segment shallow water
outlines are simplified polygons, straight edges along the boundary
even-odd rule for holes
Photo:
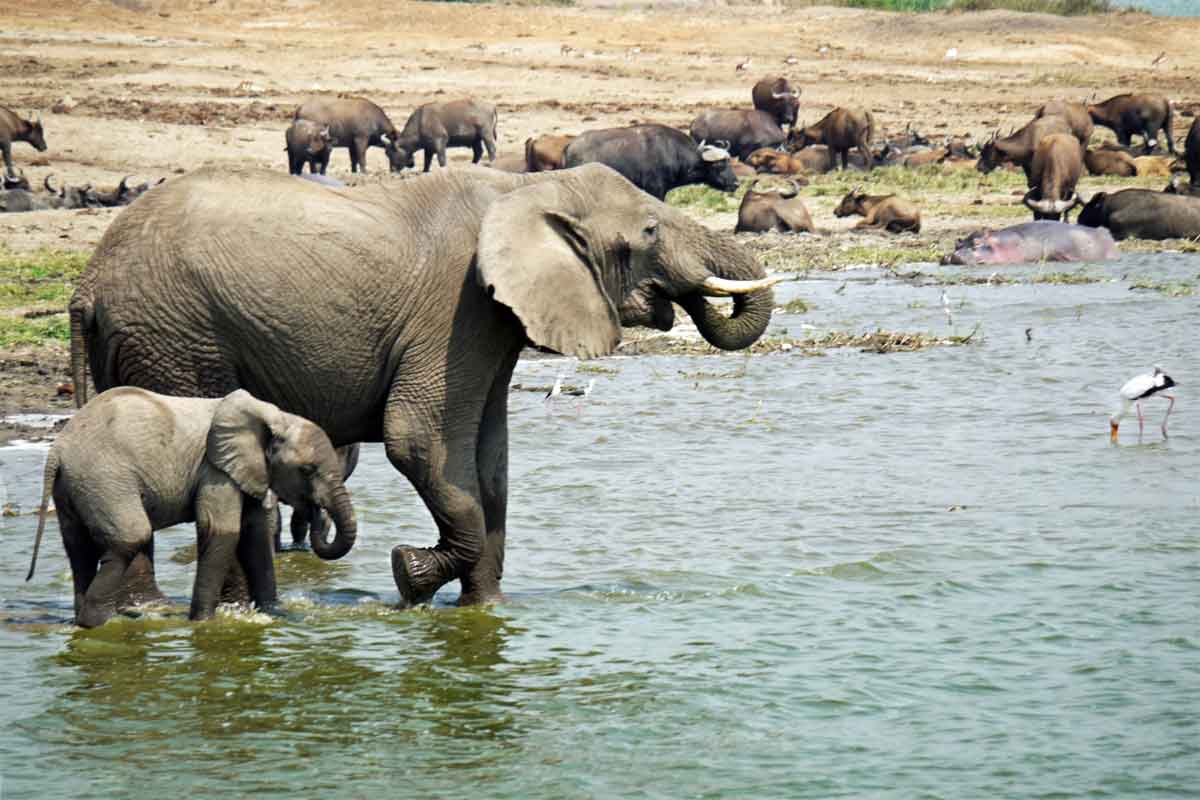
[[[281,556],[280,578],[291,618],[273,621],[229,617],[194,626],[182,620],[193,567],[169,556],[194,538],[189,527],[159,533],[159,580],[178,608],[86,632],[68,627],[70,574],[52,525],[35,581],[23,583],[36,517],[0,518],[0,534],[11,554],[0,573],[0,794],[5,800],[88,794],[138,798],[227,796],[357,798],[407,792],[436,798],[474,789],[507,798],[614,797],[1176,797],[1194,793],[1200,778],[1200,535],[1197,531],[1200,411],[1194,398],[1197,300],[1128,289],[1132,279],[1198,281],[1200,257],[1159,254],[1084,269],[1107,280],[1091,285],[950,286],[955,333],[981,325],[976,345],[886,356],[838,349],[823,357],[614,358],[591,363],[605,372],[587,374],[570,361],[526,360],[514,380],[526,385],[597,380],[594,397],[579,409],[567,401],[548,411],[538,393],[513,393],[508,602],[489,610],[453,608],[457,585],[444,590],[432,611],[397,612],[387,552],[397,542],[432,543],[433,526],[408,484],[391,471],[379,446],[368,446],[351,484],[360,517],[360,543],[344,561],[325,565],[305,552]],[[801,294],[815,305],[805,316],[777,315],[775,329],[949,331],[938,290],[858,271],[780,286],[779,302]],[[1145,438],[1127,420],[1119,447],[1109,446],[1106,422],[1119,384],[1157,361],[1180,382],[1169,442],[1157,433],[1165,402],[1151,401]],[[36,507],[44,448],[0,449],[1,501]]]

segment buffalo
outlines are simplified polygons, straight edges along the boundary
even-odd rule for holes
[[[816,144],[825,144],[840,158],[842,170],[848,167],[848,152],[853,148],[857,149],[864,161],[866,169],[870,169],[874,162],[869,146],[874,134],[874,117],[869,111],[836,108],[814,125],[792,130],[788,137],[789,149],[797,150]]]
[[[383,147],[392,161],[393,140],[396,135],[396,129],[384,111],[376,104],[363,98],[352,97],[331,99],[320,97],[307,100],[293,113],[293,120],[307,120],[322,128],[327,128],[330,139],[328,147],[344,147],[349,148],[352,172],[366,172],[366,150],[372,146]]]
[[[752,100],[755,109],[769,114],[781,126],[794,126],[797,120],[800,90],[792,87],[787,79],[781,76],[767,76],[758,81],[752,89]]]
[[[1038,143],[1027,174],[1029,190],[1024,197],[1023,203],[1033,212],[1035,220],[1047,220],[1058,221],[1080,202],[1075,190],[1083,169],[1081,145],[1072,134],[1052,134],[1045,137]]]
[[[471,147],[473,152],[472,164],[480,162],[485,147],[490,163],[496,158],[497,115],[494,105],[468,98],[443,103],[429,103],[419,107],[411,114],[403,129],[393,140],[393,146],[388,151],[392,171],[396,172],[406,167],[414,166],[413,155],[419,148],[424,151],[424,172],[429,172],[434,154],[443,169],[447,164],[446,147]]]
[[[1038,144],[1044,137],[1054,134],[1064,134],[1073,135],[1069,125],[1066,120],[1058,116],[1047,116],[1032,121],[1018,131],[1002,138],[996,132],[992,137],[981,149],[976,167],[980,172],[987,173],[1006,162],[1017,164],[1024,170],[1027,180],[1030,176],[1030,166]]]
[[[565,165],[565,153],[567,145],[576,137],[572,135],[545,134],[540,136],[527,139],[525,143],[525,160],[527,172],[537,172],[563,169]]]
[[[1096,193],[1086,204],[1078,216],[1078,223],[1092,227],[1106,227],[1116,239],[1135,238],[1156,240],[1200,237],[1200,198],[1184,194],[1174,194],[1142,189],[1127,189],[1110,194],[1105,192]]]
[[[751,153],[746,163],[758,172],[769,174],[795,175],[808,170],[808,166],[795,154],[791,154],[768,148],[762,148]],[[813,171],[827,171],[823,169]]]
[[[697,142],[719,143],[733,155],[745,161],[756,150],[763,148],[774,148],[782,145],[786,137],[783,130],[770,113],[756,110],[709,110],[701,113],[691,122],[690,131],[693,140]]]
[[[306,163],[311,173],[325,174],[330,157],[333,139],[329,125],[323,125],[304,119],[294,119],[285,133],[285,149],[287,153],[290,175],[300,175]]]
[[[724,149],[703,143],[698,145],[680,130],[659,124],[644,124],[621,128],[600,129],[581,134],[566,147],[566,164],[568,168],[592,162],[602,163],[614,169],[641,189],[662,201],[669,190],[685,185],[703,183],[725,192],[734,192],[739,186],[731,167],[729,153]]]
[[[754,232],[758,233],[776,231],[781,233],[798,232],[813,232],[814,228],[810,215],[802,200],[798,195],[800,187],[796,181],[790,179],[788,189],[757,190],[757,178],[747,190],[740,205],[735,232]]]
[[[912,203],[904,200],[893,194],[876,196],[868,195],[858,187],[846,194],[835,210],[835,216],[840,218],[857,214],[865,218],[855,226],[856,229],[881,228],[893,233],[910,232],[919,233],[921,228],[920,210]]]
[[[1034,119],[1038,119],[1048,116],[1058,116],[1064,119],[1070,128],[1073,135],[1086,147],[1089,142],[1094,131],[1094,124],[1089,112],[1087,104],[1081,102],[1054,100],[1040,107],[1034,114]]]
[[[1110,176],[1131,177],[1137,175],[1137,168],[1134,159],[1127,153],[1121,151],[1107,150],[1102,149],[1098,150],[1088,149],[1084,155],[1084,163],[1090,175],[1099,176]]]
[[[1200,190],[1200,117],[1196,117],[1191,126],[1185,142],[1185,160],[1191,184],[1193,190]]]
[[[1109,128],[1114,131],[1120,144],[1127,146],[1131,144],[1132,135],[1142,135],[1146,153],[1151,153],[1157,144],[1156,133],[1160,130],[1166,138],[1168,150],[1173,154],[1177,153],[1172,131],[1174,112],[1169,100],[1161,95],[1141,94],[1120,94],[1100,103],[1088,105],[1087,110],[1094,123]]]
[[[47,150],[42,123],[40,117],[33,119],[23,119],[10,109],[6,107],[0,106],[0,154],[2,154],[5,166],[5,174],[11,177],[16,176],[12,163],[11,146],[13,142],[22,141],[27,142],[40,152]]]

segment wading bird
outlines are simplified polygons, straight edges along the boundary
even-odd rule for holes
[[[1121,407],[1110,419],[1110,438],[1113,443],[1117,441],[1120,421],[1129,413],[1131,406],[1135,407],[1138,417],[1140,438],[1144,428],[1144,419],[1140,401],[1159,394],[1170,401],[1161,426],[1163,437],[1167,438],[1167,422],[1175,401],[1174,396],[1163,393],[1176,385],[1175,381],[1156,364],[1152,374],[1143,374],[1133,377],[1120,388]]]

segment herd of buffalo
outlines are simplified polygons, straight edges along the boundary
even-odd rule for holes
[[[1168,98],[1150,94],[1122,94],[1100,103],[1055,101],[1038,108],[1028,124],[1004,137],[997,131],[979,148],[958,137],[937,145],[911,130],[875,145],[876,125],[870,110],[838,107],[811,126],[798,123],[800,91],[782,76],[769,76],[755,83],[751,93],[753,108],[702,111],[687,131],[652,123],[589,131],[579,135],[548,134],[527,139],[523,157],[497,157],[497,111],[490,103],[467,99],[421,105],[398,130],[380,106],[356,97],[313,98],[298,106],[284,138],[289,171],[326,184],[340,183],[325,175],[333,148],[348,148],[352,172],[366,172],[366,151],[373,146],[383,148],[393,173],[415,166],[415,153],[424,152],[423,171],[429,171],[434,158],[445,167],[447,147],[472,148],[474,164],[486,154],[490,165],[508,172],[541,172],[596,162],[607,164],[648,194],[662,200],[672,188],[702,183],[724,192],[735,192],[741,179],[765,174],[785,176],[785,186],[760,189],[755,181],[744,195],[736,230],[740,232],[812,232],[814,226],[800,193],[806,174],[894,165],[910,167],[975,160],[977,169],[985,173],[1006,164],[1023,169],[1029,188],[1023,199],[1035,220],[1061,220],[1078,207],[1081,225],[1108,228],[1116,238],[1193,238],[1200,235],[1200,117],[1191,124],[1180,160],[1173,132],[1175,112]],[[10,212],[126,205],[153,186],[149,182],[130,187],[126,178],[113,189],[52,185],[48,176],[39,192],[12,165],[11,144],[23,140],[40,151],[47,149],[42,123],[0,107],[0,146],[5,164],[0,210]],[[854,189],[838,205],[836,216],[862,215],[858,228],[920,232],[920,212],[915,204],[894,195],[870,196]],[[1075,190],[1084,172],[1094,175],[1161,175],[1172,179],[1163,192],[1140,189],[1096,193],[1086,203]],[[1096,125],[1112,129],[1118,142],[1090,146]],[[1153,155],[1161,140],[1170,156]],[[1141,151],[1134,149],[1134,136],[1141,137]]]

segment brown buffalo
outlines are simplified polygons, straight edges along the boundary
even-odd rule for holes
[[[1115,132],[1118,140],[1123,145],[1129,146],[1134,134],[1144,136],[1145,153],[1151,153],[1157,144],[1156,133],[1160,130],[1166,138],[1168,149],[1172,154],[1177,153],[1172,131],[1174,112],[1169,100],[1161,95],[1139,94],[1120,94],[1101,103],[1088,105],[1088,112],[1095,124],[1109,128]]]
[[[869,170],[875,161],[869,148],[874,132],[874,117],[868,110],[836,108],[814,125],[792,130],[788,136],[789,149],[796,150],[823,143],[840,158],[842,169],[848,168],[850,149],[857,149]]]
[[[349,149],[352,172],[366,172],[366,150],[372,146],[382,147],[388,153],[389,161],[393,159],[393,145],[391,140],[396,134],[396,129],[384,111],[376,104],[364,98],[355,97],[335,98],[316,97],[306,101],[293,113],[293,120],[307,120],[316,125],[318,130],[327,127],[329,138],[328,147]]]
[[[1094,131],[1094,124],[1090,115],[1087,104],[1080,102],[1060,100],[1053,100],[1039,108],[1034,115],[1034,119],[1039,119],[1046,116],[1058,116],[1063,118],[1071,129],[1071,133],[1086,147],[1089,142]]]
[[[739,209],[735,232],[813,232],[814,228],[810,215],[802,200],[798,195],[800,186],[795,180],[789,180],[789,187],[785,189],[756,190],[757,178],[746,191]]]
[[[1038,143],[1027,174],[1029,189],[1022,202],[1034,213],[1034,219],[1058,221],[1080,202],[1076,192],[1076,187],[1083,169],[1081,145],[1072,133],[1061,133],[1048,135]]]
[[[949,157],[951,151],[946,147],[932,148],[915,150],[905,154],[899,159],[899,164],[905,167],[913,168],[942,163]]]
[[[730,165],[735,177],[739,179],[746,178],[751,178],[757,175],[757,170],[753,167],[748,165],[737,159],[731,159]]]
[[[873,228],[881,228],[893,233],[909,231],[918,234],[921,228],[920,210],[912,203],[904,200],[893,194],[874,196],[868,195],[859,188],[854,188],[846,195],[835,210],[835,215],[839,218],[859,214],[865,218],[855,226],[856,229]]]
[[[772,75],[762,78],[752,88],[752,100],[755,109],[770,114],[780,126],[792,126],[796,123],[799,104],[800,89],[792,87],[787,78]]]
[[[1021,166],[1028,180],[1030,173],[1030,165],[1038,144],[1044,137],[1054,134],[1064,134],[1073,135],[1069,125],[1062,117],[1048,116],[1032,121],[1018,131],[1002,138],[998,136],[998,132],[982,147],[976,167],[981,172],[988,173],[1003,163],[1011,163]]]
[[[574,135],[544,134],[540,136],[527,139],[525,143],[525,151],[526,171],[531,172],[551,171],[565,168],[565,153],[567,145],[576,137]]]
[[[762,148],[752,152],[745,162],[759,173],[793,175],[806,171],[806,166],[803,160],[797,157],[799,154],[790,154],[769,148]]]
[[[1126,152],[1101,149],[1096,150],[1090,149],[1084,153],[1084,163],[1090,175],[1099,176],[1110,176],[1131,177],[1137,175],[1137,169],[1133,157]]]
[[[1169,177],[1173,174],[1172,165],[1176,159],[1164,156],[1139,156],[1133,159],[1136,167],[1136,174],[1141,177]]]
[[[401,132],[393,137],[391,148],[388,152],[391,170],[395,172],[414,165],[414,155],[419,149],[424,151],[423,172],[429,172],[435,155],[440,167],[447,167],[447,147],[470,147],[473,152],[472,164],[480,161],[486,148],[489,163],[496,158],[497,112],[492,104],[467,98],[457,100],[424,104],[412,112]]]
[[[11,177],[17,177],[12,165],[11,144],[17,141],[23,141],[29,143],[39,152],[43,152],[47,149],[41,119],[23,119],[10,109],[6,107],[0,106],[0,153],[3,157],[6,174]]]

